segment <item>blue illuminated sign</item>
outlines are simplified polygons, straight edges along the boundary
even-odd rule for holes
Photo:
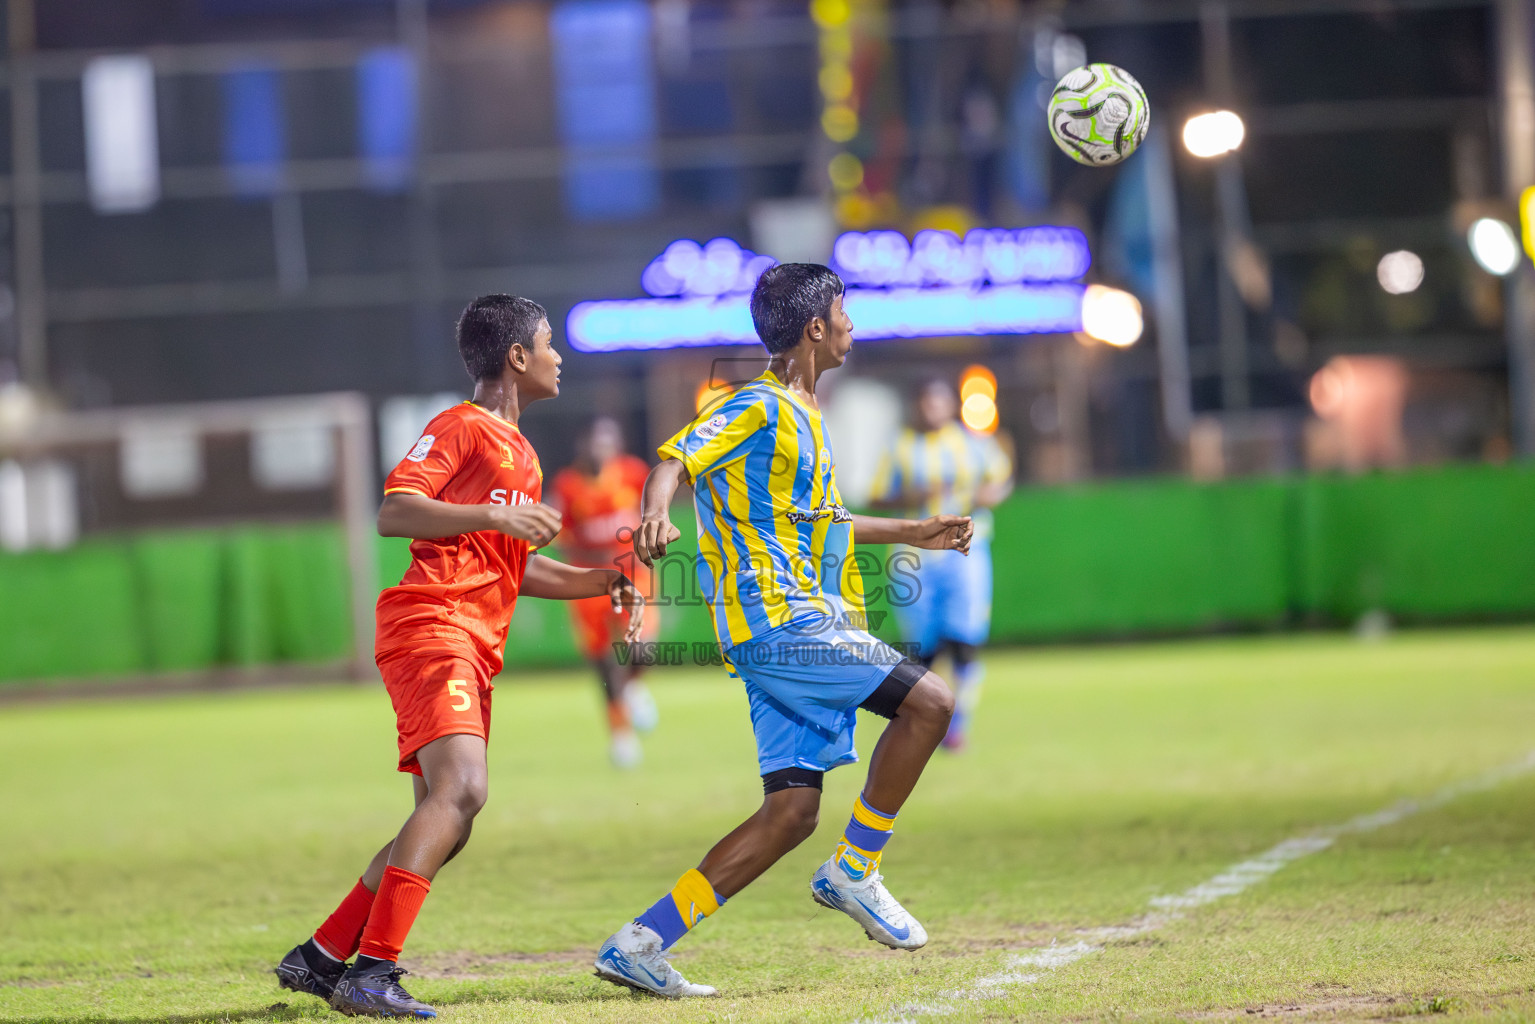
[[[987,281],[998,286],[1026,281],[1066,281],[1078,279],[1088,270],[1091,260],[1085,235],[1076,228],[1045,226],[1020,229],[973,229],[962,240],[949,231],[923,230],[910,241],[897,231],[847,232],[834,242],[832,266],[849,285],[878,287],[975,286]]]
[[[860,340],[941,336],[1075,332],[1080,329],[1083,285],[1076,280],[1088,269],[1091,259],[1085,236],[1075,228],[1034,227],[1021,229],[976,229],[962,239],[949,232],[923,231],[910,241],[895,231],[845,232],[834,244],[832,265],[849,285],[844,304]],[[747,300],[759,275],[776,261],[744,249],[728,238],[717,238],[703,245],[688,239],[674,242],[642,271],[641,285],[651,298],[581,302],[571,310],[566,335],[575,349],[596,352],[758,343]]]
[[[777,262],[770,257],[755,254],[727,238],[716,238],[704,245],[685,239],[673,242],[645,268],[641,276],[641,286],[649,295],[657,297],[692,296],[716,296],[728,294],[749,294],[761,273]]]

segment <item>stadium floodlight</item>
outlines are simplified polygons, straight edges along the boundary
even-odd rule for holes
[[[1082,331],[1096,340],[1118,347],[1127,347],[1134,344],[1141,336],[1144,326],[1141,305],[1134,295],[1122,290],[1096,284],[1087,286],[1082,299]]]
[[[975,364],[965,368],[961,375],[959,391],[961,400],[960,418],[969,429],[979,433],[988,434],[995,432],[999,423],[996,399],[997,391],[996,378],[990,369],[982,365]]]
[[[980,364],[974,364],[965,368],[961,375],[959,391],[962,403],[975,394],[982,394],[994,400],[997,393],[996,377],[990,369]]]
[[[1401,295],[1413,292],[1420,286],[1424,278],[1424,266],[1420,256],[1408,250],[1397,250],[1383,255],[1377,265],[1377,279],[1382,289],[1392,295]]]
[[[1497,276],[1505,276],[1513,272],[1518,266],[1520,257],[1520,246],[1512,228],[1505,222],[1497,218],[1483,217],[1474,222],[1468,232],[1468,244],[1474,259],[1485,270]]]
[[[965,426],[978,433],[987,434],[994,433],[998,425],[998,413],[995,400],[983,392],[976,392],[963,401],[960,413],[961,419]]]
[[[1245,125],[1237,114],[1228,110],[1220,110],[1192,116],[1186,123],[1183,130],[1183,141],[1186,148],[1192,155],[1202,158],[1212,158],[1237,150],[1242,144],[1245,137]]]

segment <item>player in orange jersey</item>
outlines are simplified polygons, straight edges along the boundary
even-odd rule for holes
[[[622,428],[612,416],[597,416],[578,437],[576,461],[555,475],[551,484],[551,503],[562,512],[561,548],[567,560],[574,565],[605,568],[614,567],[626,572],[643,592],[649,587],[649,571],[632,553],[631,537],[639,522],[639,499],[650,467],[644,460],[624,452]],[[613,763],[622,769],[636,766],[642,757],[636,731],[645,732],[656,725],[656,709],[645,685],[637,680],[642,669],[633,648],[618,656],[628,623],[603,596],[570,604],[573,623],[583,654],[596,670],[604,690],[610,731],[610,752]],[[653,607],[647,615],[642,640],[653,640],[660,626]]]
[[[542,474],[537,455],[517,426],[528,403],[558,395],[560,364],[544,309],[528,299],[493,294],[471,302],[457,324],[458,347],[475,386],[473,399],[439,414],[387,479],[377,527],[382,535],[412,538],[412,562],[401,583],[382,592],[377,607],[376,659],[398,717],[399,771],[413,773],[416,807],[398,834],[379,851],[347,898],[308,940],[292,950],[275,971],[283,987],[319,995],[345,1015],[435,1017],[434,1009],[414,999],[399,983],[398,955],[437,871],[464,847],[487,792],[486,754],[493,678],[500,670],[509,622],[519,595],[571,600],[600,597],[627,611],[629,636],[638,637],[644,599],[619,569],[574,567],[533,553],[559,533],[560,515],[542,501]]]

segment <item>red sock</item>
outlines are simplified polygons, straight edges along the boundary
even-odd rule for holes
[[[625,704],[621,700],[608,702],[607,710],[610,732],[616,733],[630,730],[630,718]]]
[[[356,952],[375,897],[360,879],[338,907],[315,932],[313,938],[316,944],[338,961],[346,961]]]
[[[358,950],[359,954],[383,960],[397,961],[405,940],[430,888],[430,880],[403,869],[389,865],[385,870],[381,884],[362,933]]]

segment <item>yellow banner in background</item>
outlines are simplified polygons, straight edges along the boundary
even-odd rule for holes
[[[1525,253],[1535,261],[1535,185],[1522,190],[1519,201],[1519,216],[1522,242]]]

